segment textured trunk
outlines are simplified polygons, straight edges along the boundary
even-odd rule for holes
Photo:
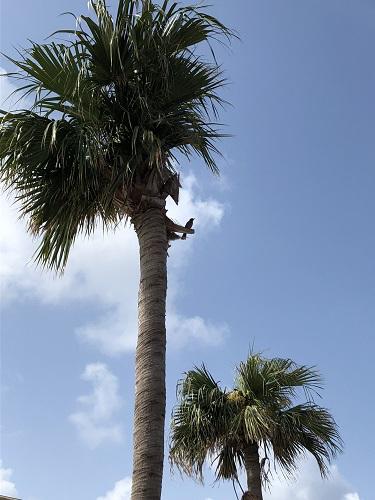
[[[163,468],[165,407],[166,396],[165,383],[165,363],[166,341],[165,315],[166,311],[167,271],[167,251],[168,245],[165,221],[165,209],[160,207],[152,207],[133,218],[133,223],[138,236],[140,251],[140,281],[138,301],[138,339],[136,353],[135,397],[133,470],[132,493],[131,500],[160,500]]]
[[[262,492],[261,477],[261,471],[259,457],[258,447],[257,443],[249,446],[244,450],[244,458],[245,466],[247,477],[247,485],[248,491],[243,494],[242,500],[263,500]]]

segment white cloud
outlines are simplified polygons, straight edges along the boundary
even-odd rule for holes
[[[0,494],[8,496],[16,496],[18,495],[17,490],[14,483],[11,480],[12,475],[13,473],[12,469],[8,468],[8,469],[2,467],[2,464],[0,460]]]
[[[185,347],[187,345],[192,341],[197,342],[201,342],[209,346],[217,346],[223,343],[229,332],[228,326],[224,324],[214,324],[209,321],[204,320],[201,316],[196,316],[187,318],[180,315],[173,311],[169,311],[167,314],[167,329],[173,333],[173,336],[171,340],[172,345],[179,348]]]
[[[317,467],[312,459],[301,461],[298,474],[295,480],[288,481],[280,477],[275,477],[271,484],[271,488],[269,492],[265,492],[264,500],[270,500],[276,498],[279,500],[360,500],[359,496],[340,473],[336,465],[330,466],[330,476],[326,479],[322,479],[320,475]]]
[[[116,481],[114,488],[106,493],[105,496],[101,496],[96,499],[99,500],[130,500],[131,492],[131,478],[127,477],[117,482]]]
[[[112,442],[117,443],[122,441],[123,435],[122,427],[113,420],[114,414],[120,409],[122,402],[118,392],[118,381],[116,376],[111,373],[105,364],[97,363],[87,365],[81,377],[84,380],[92,383],[93,389],[91,393],[87,395],[81,396],[77,399],[80,409],[76,412],[70,415],[69,419],[76,428],[80,437],[89,447],[94,448],[105,442]]]

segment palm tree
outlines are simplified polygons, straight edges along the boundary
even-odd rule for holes
[[[216,468],[216,478],[239,482],[239,471],[244,468],[247,478],[247,490],[243,495],[243,500],[262,500],[262,486],[269,478],[267,464],[270,453],[287,477],[293,473],[297,466],[297,459],[302,455],[308,453],[314,457],[323,477],[327,476],[329,462],[341,449],[341,440],[334,420],[328,411],[314,403],[313,396],[320,387],[321,379],[314,367],[298,366],[289,359],[267,359],[258,354],[251,354],[246,361],[237,366],[234,390],[223,390],[204,366],[188,372],[178,387],[179,401],[173,412],[172,419],[170,461],[187,475],[203,480],[203,466],[208,459]],[[259,451],[260,446],[264,451],[265,457],[260,460]],[[302,395],[305,400],[295,405],[295,400]]]
[[[134,437],[133,500],[160,499],[163,464],[165,408],[165,354],[166,346],[165,311],[167,280],[167,251],[170,240],[179,239],[179,234],[195,232],[172,222],[166,215],[166,199],[169,195],[177,204],[180,184],[176,167],[178,159],[198,154],[213,173],[218,172],[214,157],[217,152],[215,140],[222,136],[216,122],[218,105],[223,104],[218,92],[225,81],[212,51],[200,57],[195,48],[202,43],[222,37],[230,39],[231,31],[199,6],[181,6],[166,0],[160,5],[150,0],[119,0],[116,16],[111,15],[104,0],[91,0],[95,18],[83,16],[77,19],[75,29],[56,32],[70,41],[33,44],[16,59],[9,58],[19,69],[10,75],[21,81],[23,97],[36,99],[30,109],[2,113],[0,136],[1,177],[7,188],[15,192],[21,215],[28,219],[30,232],[42,238],[35,259],[43,265],[62,272],[71,248],[79,232],[89,236],[99,224],[105,229],[118,227],[121,222],[131,222],[134,226],[140,246],[139,328],[136,355],[136,375]]]

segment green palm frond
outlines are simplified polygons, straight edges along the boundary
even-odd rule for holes
[[[225,439],[222,444],[218,446],[218,452],[212,464],[215,465],[215,472],[217,480],[223,479],[224,480],[229,480],[238,479],[238,470],[242,467],[244,462],[243,455],[241,449],[236,441],[232,441],[229,439]]]
[[[203,465],[207,457],[215,455],[218,436],[225,436],[228,425],[231,420],[231,407],[227,405],[226,393],[219,386],[204,366],[188,372],[184,380],[180,382],[178,389],[180,404],[175,407],[172,418],[173,431],[170,452],[170,460],[184,472],[201,480]]]
[[[102,186],[107,182],[102,168],[103,158],[103,150],[94,131],[77,125],[74,121],[56,120],[27,111],[13,114],[4,114],[0,139],[0,152],[3,158],[1,167],[4,182],[16,191],[16,200],[21,205],[22,215],[28,217],[31,233],[43,235],[37,255],[37,260],[59,269],[65,265],[71,246],[79,232],[90,234],[95,227],[98,216],[107,225],[118,221],[123,215],[112,207],[108,209],[105,205],[105,191]]]
[[[33,43],[31,48],[19,54],[22,59],[18,60],[8,57],[11,62],[20,69],[22,73],[16,73],[17,78],[24,81],[27,85],[20,88],[18,92],[23,92],[22,98],[34,97],[33,109],[43,115],[54,112],[87,119],[99,119],[97,112],[97,103],[92,101],[97,97],[94,83],[90,78],[88,67],[78,44],[74,43],[68,45],[52,43],[40,45]]]
[[[271,435],[274,422],[272,413],[268,407],[259,402],[252,402],[254,403],[245,405],[234,420],[233,425],[235,432],[243,436],[244,440],[249,443],[260,442],[264,440]]]
[[[197,55],[197,44],[231,38],[233,33],[199,6],[183,6],[166,0],[161,6],[151,1],[120,0],[116,16],[111,15],[104,0],[91,1],[95,17],[82,16],[76,20],[77,28],[61,30],[51,36],[66,34],[71,40],[63,43],[32,44],[30,48],[19,53],[19,59],[9,58],[19,71],[11,74],[20,84],[20,94],[27,99],[34,98],[29,111],[21,110],[11,113],[2,112],[0,132],[0,176],[8,189],[15,190],[22,214],[30,219],[30,228],[43,237],[37,259],[43,264],[60,269],[64,267],[72,244],[79,233],[90,233],[98,220],[108,227],[131,214],[130,206],[138,206],[140,196],[149,190],[150,178],[159,177],[155,195],[164,198],[168,195],[165,179],[174,173],[175,158],[179,153],[189,158],[193,154],[199,155],[213,172],[218,172],[214,157],[219,153],[215,141],[222,136],[217,121],[218,106],[224,104],[218,92],[226,82],[216,60]]]
[[[237,370],[236,383],[236,387],[243,392],[256,400],[265,401],[269,399],[280,404],[284,403],[287,407],[290,403],[292,398],[296,396],[296,389],[301,388],[309,395],[319,389],[321,382],[321,378],[319,374],[313,367],[297,366],[292,360],[277,358],[270,359],[262,358],[259,354],[250,355],[245,363],[241,363]]]
[[[308,367],[304,365],[297,366],[292,360],[276,358],[274,359],[265,361],[265,372],[270,371],[277,379],[278,383],[283,391],[287,391],[293,397],[296,393],[294,389],[301,388],[308,392],[316,392],[321,388],[322,380],[321,376],[315,367]]]
[[[335,421],[327,410],[311,403],[298,405],[280,413],[278,417],[278,424],[273,434],[271,442],[275,459],[281,466],[287,475],[293,474],[295,470],[297,461],[301,454],[309,453],[313,455],[319,467],[322,476],[326,476],[328,471],[327,466],[336,455],[342,451],[342,442]]]
[[[217,381],[213,378],[204,365],[203,364],[201,368],[195,367],[195,369],[187,372],[184,379],[180,381],[179,386],[179,391],[182,397],[189,395],[191,396],[200,394],[201,392],[207,395],[214,394],[218,391],[222,393]]]

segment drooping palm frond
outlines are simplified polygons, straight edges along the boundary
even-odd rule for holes
[[[243,466],[244,460],[242,451],[236,439],[232,440],[228,438],[224,440],[211,455],[215,455],[216,450],[216,456],[214,459],[213,464],[215,467],[215,473],[217,480],[238,480],[238,470]]]
[[[173,416],[173,438],[171,444],[170,455],[171,461],[185,473],[201,479],[204,462],[208,456],[212,456],[216,448],[218,436],[225,436],[228,423],[230,419],[229,414],[230,409],[226,404],[226,393],[219,386],[203,365],[202,367],[188,372],[184,380],[180,382],[178,389],[181,404],[174,409]]]
[[[103,151],[93,131],[76,125],[75,121],[56,120],[30,112],[22,112],[14,114],[8,114],[4,116],[0,139],[0,151],[4,152],[4,157],[1,165],[3,180],[16,191],[16,199],[21,205],[22,215],[29,218],[31,233],[44,235],[36,259],[59,268],[65,265],[70,248],[78,232],[89,234],[94,230],[98,217],[107,225],[120,219],[123,214],[112,205],[108,208],[105,201],[106,192],[103,188],[106,182],[103,166]],[[23,168],[18,168],[21,162]]]
[[[321,377],[315,368],[297,365],[289,359],[267,359],[258,354],[251,354],[246,361],[238,366],[234,391],[222,391],[212,376],[205,367],[188,372],[184,380],[180,383],[179,400],[172,416],[171,443],[171,462],[188,475],[202,479],[203,466],[207,459],[216,463],[216,479],[238,479],[240,469],[244,467],[244,453],[249,444],[257,444],[272,454],[276,462],[287,476],[292,475],[296,470],[300,456],[309,453],[314,457],[323,477],[327,474],[329,462],[342,450],[342,442],[335,421],[327,410],[318,406],[308,397],[310,391],[321,387]],[[299,396],[307,396],[307,401],[296,405],[294,400]],[[296,393],[297,388],[303,389],[301,394]],[[261,472],[264,481],[268,475]]]
[[[277,425],[274,430],[271,441],[274,457],[281,467],[284,472],[288,475],[292,475],[297,467],[297,461],[301,456],[307,452],[313,455],[319,467],[321,474],[325,477],[328,472],[327,466],[338,453],[342,451],[342,442],[335,421],[327,410],[311,403],[294,406],[287,410],[280,412],[278,419]]]
[[[199,6],[182,6],[165,0],[161,6],[151,1],[120,0],[114,18],[110,13],[104,0],[91,1],[96,17],[80,16],[75,29],[60,30],[57,34],[72,37],[65,43],[34,44],[11,61],[19,70],[11,75],[21,83],[20,91],[26,99],[35,98],[29,109],[11,113],[2,112],[0,135],[0,174],[7,188],[16,191],[22,214],[30,218],[30,227],[43,237],[37,257],[42,264],[60,269],[64,267],[72,244],[80,232],[91,232],[99,219],[107,227],[122,218],[130,216],[144,194],[165,198],[169,193],[168,178],[174,174],[174,163],[177,152],[189,157],[194,153],[201,157],[212,171],[217,172],[215,156],[218,152],[214,141],[223,135],[218,129],[216,108],[223,103],[218,92],[225,83],[221,70],[214,57],[210,59],[197,54],[196,45],[222,38],[230,39],[232,32]]]

